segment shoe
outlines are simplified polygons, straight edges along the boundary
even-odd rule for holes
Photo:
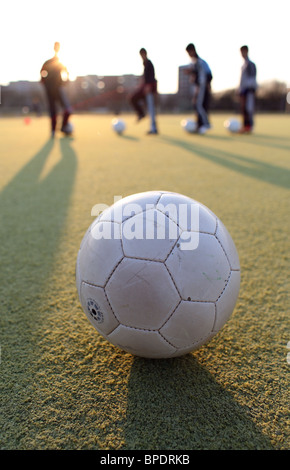
[[[206,133],[208,129],[208,126],[204,126],[206,125],[199,127],[197,132],[202,135]]]
[[[71,136],[73,132],[73,128],[72,124],[68,122],[66,125],[61,127],[61,132],[67,136]]]
[[[156,130],[151,130],[147,132],[147,135],[157,135],[158,133],[158,131]]]
[[[239,132],[241,134],[248,134],[252,132],[252,127],[250,126],[245,126],[241,128]]]
[[[137,123],[141,121],[145,116],[145,114],[141,114],[137,116]]]

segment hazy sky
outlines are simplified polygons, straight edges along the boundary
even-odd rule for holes
[[[239,51],[241,45],[248,44],[251,58],[257,65],[259,82],[276,79],[290,83],[289,27],[290,23],[290,0],[284,0],[199,0],[148,0],[142,1],[134,0],[50,0],[46,2],[31,0],[10,0],[2,4],[0,35],[1,52],[0,83],[19,80],[38,80],[42,63],[53,55],[53,43],[58,40],[61,44],[61,57],[68,69],[72,78],[78,75],[94,74],[99,75],[116,75],[130,73],[140,75],[143,70],[139,49],[144,46],[155,66],[160,92],[166,93],[175,92],[177,88],[177,67],[190,62],[184,47],[190,42],[194,43],[200,56],[206,60],[212,68],[214,91],[237,86],[242,62]]]

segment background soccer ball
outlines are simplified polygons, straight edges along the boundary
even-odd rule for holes
[[[224,123],[224,127],[230,132],[235,133],[239,132],[241,128],[241,124],[240,123],[237,119],[233,118],[229,119],[227,119]]]
[[[181,122],[181,126],[185,131],[189,133],[193,133],[197,131],[197,124],[194,120],[190,119],[183,119]]]
[[[74,129],[74,128],[73,124],[69,121],[70,122],[67,122],[65,126],[62,128],[62,132],[66,134],[67,135],[71,135],[73,133]]]
[[[112,127],[115,132],[119,134],[122,134],[124,131],[126,127],[126,126],[124,121],[117,118],[114,118],[112,121]]]
[[[231,237],[224,225],[208,208],[188,197],[173,192],[151,191],[126,197],[101,213],[90,226],[82,241],[76,262],[76,283],[81,304],[86,315],[92,324],[109,342],[134,355],[152,358],[165,358],[183,355],[201,346],[212,338],[224,325],[232,313],[239,293],[240,277],[240,268],[238,255]],[[150,236],[157,227],[167,233],[167,237]],[[187,242],[194,240],[194,249],[184,249]],[[198,214],[198,220],[190,220],[189,213]],[[142,235],[150,234],[145,239]]]

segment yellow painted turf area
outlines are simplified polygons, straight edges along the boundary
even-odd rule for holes
[[[114,134],[111,128],[112,115],[75,115],[73,119],[75,133],[73,138],[63,138],[59,133],[53,141],[49,137],[48,117],[32,118],[28,125],[23,118],[0,118],[0,200],[1,390],[0,441],[1,449],[129,449],[164,450],[185,449],[289,449],[289,365],[287,361],[289,334],[289,257],[290,115],[257,115],[254,135],[229,135],[223,126],[226,115],[212,115],[213,130],[203,136],[185,134],[180,125],[181,115],[158,116],[160,135],[146,136],[148,118],[136,125],[133,115],[123,116],[128,128],[122,137]],[[205,204],[223,221],[233,238],[240,256],[242,279],[239,299],[231,318],[219,334],[199,350],[183,357],[167,360],[151,360],[134,357],[112,346],[95,331],[86,318],[79,304],[75,283],[75,261],[82,237],[92,221],[91,210],[96,203],[112,204],[114,196],[124,196],[143,191],[159,189],[183,193]]]

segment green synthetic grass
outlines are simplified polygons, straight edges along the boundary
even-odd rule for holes
[[[207,136],[186,135],[180,127],[181,116],[159,116],[160,136],[145,136],[148,120],[136,125],[133,116],[124,116],[128,129],[122,138],[113,134],[110,125],[112,117],[92,115],[73,117],[76,130],[74,140],[57,136],[54,141],[49,140],[49,118],[34,118],[26,125],[23,118],[0,118],[0,209],[1,389],[0,445],[2,449],[144,449],[148,450],[231,449],[289,449],[289,365],[287,361],[289,334],[289,260],[290,116],[257,116],[255,134],[250,136],[230,136],[223,127],[225,116],[217,115],[212,118],[214,127]],[[75,286],[75,261],[81,240],[92,220],[91,209],[96,203],[113,204],[113,197],[157,189],[184,193],[206,205],[226,224],[239,252],[242,273],[240,295],[232,316],[220,333],[198,351],[179,358],[167,360],[150,360],[134,357],[113,347],[92,328],[81,309]]]

